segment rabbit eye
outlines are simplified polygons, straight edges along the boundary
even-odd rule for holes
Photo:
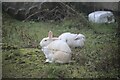
[[[47,41],[46,39],[45,41]]]
[[[67,39],[66,42],[68,41]]]

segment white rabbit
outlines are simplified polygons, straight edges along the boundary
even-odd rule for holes
[[[61,40],[65,41],[70,47],[83,47],[84,45],[85,40],[85,36],[82,34],[75,34],[68,32],[61,34],[58,38]]]
[[[67,44],[67,43],[61,40],[56,40],[52,42],[46,46],[42,48],[43,53],[44,52],[46,59],[45,63],[46,62],[53,63],[51,62],[60,63],[69,63],[71,60],[71,50]]]
[[[41,48],[42,46],[42,51],[44,52],[46,59],[45,63],[46,62],[50,62],[50,63],[54,62],[61,63],[66,63],[70,62],[71,58],[71,50],[66,42],[62,40],[60,40],[57,38],[53,38],[53,33],[50,31],[49,30],[48,37],[47,38],[43,38],[40,43]]]

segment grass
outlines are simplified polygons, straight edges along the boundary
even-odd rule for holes
[[[12,18],[6,14],[3,14],[3,23],[2,30],[3,34],[2,38],[3,42],[2,49],[3,49],[2,54],[3,72],[2,74],[3,78],[105,78],[109,77],[110,78],[117,78],[119,74],[118,63],[118,56],[119,56],[118,52],[117,33],[117,23],[109,24],[100,24],[88,23],[91,24],[87,26],[82,24],[78,18],[74,18],[66,19],[61,22],[48,21],[46,22],[37,22],[31,21],[23,22]],[[45,57],[43,53],[40,49],[39,42],[43,39],[41,38],[47,37],[47,34],[49,30],[53,31],[54,35],[54,36],[58,36],[62,33],[64,32],[81,33],[85,35],[86,36],[86,40],[85,45],[83,48],[72,49],[72,58],[75,62],[74,63],[66,64],[45,64]]]

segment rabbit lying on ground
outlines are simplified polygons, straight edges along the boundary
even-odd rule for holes
[[[62,40],[64,41],[71,47],[75,47],[73,48],[78,47],[83,47],[84,45],[85,40],[85,36],[82,34],[75,34],[67,32],[62,34],[58,37],[61,41]]]

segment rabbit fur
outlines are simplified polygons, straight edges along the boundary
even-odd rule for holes
[[[65,41],[70,47],[75,47],[73,48],[78,47],[83,47],[84,45],[85,40],[85,36],[82,34],[75,34],[68,32],[61,34],[58,38],[61,40]]]

